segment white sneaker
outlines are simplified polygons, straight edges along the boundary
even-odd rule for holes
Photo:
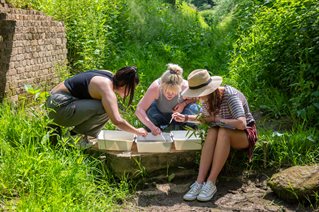
[[[202,187],[197,197],[197,200],[200,201],[207,201],[211,200],[214,195],[217,191],[217,189],[214,183],[210,181],[207,181]]]
[[[196,180],[195,183],[194,183],[190,186],[190,190],[183,196],[183,199],[187,201],[192,201],[196,199],[203,185],[204,184],[199,184]]]

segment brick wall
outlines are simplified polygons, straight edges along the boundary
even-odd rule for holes
[[[0,100],[6,97],[13,101],[17,101],[20,94],[25,94],[24,85],[29,84],[36,88],[47,90],[57,83],[59,79],[54,69],[59,65],[66,64],[66,55],[67,55],[65,30],[62,22],[55,21],[51,18],[37,11],[17,9],[11,8],[6,4],[4,0],[0,0]]]
[[[0,0],[0,7],[3,7],[7,8],[10,6],[4,1],[6,0]]]

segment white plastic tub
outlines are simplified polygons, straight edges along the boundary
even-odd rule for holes
[[[193,132],[186,131],[182,130],[178,131],[171,131],[171,132],[175,147],[176,150],[200,150],[202,147],[201,143],[201,139],[197,136],[193,134]]]
[[[131,151],[132,143],[133,145],[135,135],[134,134],[123,131],[111,130],[102,130],[98,136],[98,148],[102,150],[124,151]]]
[[[171,137],[170,133],[162,133],[162,135],[155,136],[150,133],[145,137],[141,136],[137,136],[136,140],[138,152],[151,153],[165,152],[169,152],[171,151],[172,143],[173,142]]]

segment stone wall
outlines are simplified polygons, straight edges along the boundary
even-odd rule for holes
[[[43,90],[48,90],[59,81],[55,68],[61,65],[65,65],[67,56],[66,42],[66,38],[64,26],[62,22],[55,21],[51,18],[37,11],[11,8],[2,0],[0,0],[0,101],[5,97],[17,102],[19,95],[25,93],[24,85],[29,84],[36,88],[40,88]]]

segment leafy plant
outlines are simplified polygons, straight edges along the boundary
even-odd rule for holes
[[[319,51],[318,40],[318,19],[318,11],[319,5],[317,1],[311,0],[305,1],[270,1],[264,5],[254,1],[245,5],[240,17],[244,20],[247,16],[251,18],[250,27],[241,27],[237,30],[243,30],[240,34],[240,39],[236,42],[236,46],[230,67],[232,80],[237,82],[240,88],[248,95],[250,99],[259,99],[257,105],[263,102],[262,96],[268,96],[273,97],[273,94],[281,93],[290,111],[291,115],[299,119],[299,123],[305,121],[310,125],[317,126],[319,122],[318,117],[314,115],[318,112],[318,105],[319,99],[317,94],[318,86],[318,55]],[[272,109],[275,105],[270,101],[266,106]],[[265,92],[268,88],[271,92]]]
[[[282,133],[275,131],[263,131],[262,128],[259,132],[259,140],[256,145],[256,149],[254,155],[254,162],[258,167],[257,163],[262,163],[266,167],[278,167],[287,167],[295,165],[299,165],[308,164],[318,163],[319,153],[318,144],[319,140],[315,129],[310,129],[306,131],[301,128],[299,129],[292,129],[292,132],[287,131]]]
[[[0,124],[0,194],[2,197],[2,206],[7,210],[30,210],[34,211],[41,210],[48,210],[61,211],[66,209],[79,211],[98,210],[107,210],[116,207],[117,202],[124,199],[128,194],[129,188],[126,182],[116,182],[107,170],[101,168],[103,166],[100,161],[82,152],[81,150],[61,145],[58,149],[52,147],[49,141],[48,133],[45,127],[49,121],[40,110],[33,110],[29,108],[15,107],[7,103],[0,105],[0,113],[1,117]]]

